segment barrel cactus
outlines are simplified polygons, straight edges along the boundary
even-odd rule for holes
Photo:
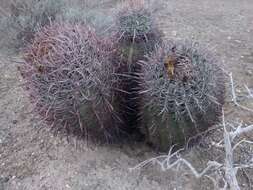
[[[169,146],[174,144],[184,146],[190,138],[207,129],[218,122],[220,117],[225,93],[224,75],[216,60],[202,49],[195,43],[187,43],[169,42],[162,44],[152,53],[146,56],[144,60],[139,62],[141,69],[141,74],[139,74],[139,95],[141,98],[142,131],[146,134],[152,144],[157,148],[161,150],[167,150]]]
[[[156,44],[161,41],[161,34],[157,28],[151,12],[146,8],[141,6],[141,7],[124,8],[118,13],[116,21],[117,34],[116,34],[119,40],[119,50],[121,54],[121,58],[126,62],[135,64],[140,59],[147,53],[153,50]]]
[[[113,139],[119,134],[121,121],[117,113],[117,108],[115,108],[115,88],[117,88],[117,75],[114,74],[115,67],[110,60],[110,55],[113,49],[112,44],[109,40],[97,38],[93,29],[82,25],[60,24],[55,23],[43,28],[36,34],[32,44],[24,51],[24,61],[20,64],[19,69],[25,82],[25,88],[29,92],[31,101],[35,106],[35,111],[38,113],[53,127],[68,133],[73,133],[103,137],[107,139]]]
[[[121,110],[123,110],[122,115],[129,131],[137,129],[139,113],[138,96],[137,90],[138,83],[136,80],[136,74],[140,71],[140,67],[137,63],[139,60],[144,58],[144,55],[154,50],[155,45],[161,42],[162,35],[157,29],[151,13],[148,9],[143,6],[138,6],[136,7],[125,7],[121,9],[117,15],[116,22],[116,35],[114,36],[117,42],[117,50],[115,54],[114,61],[118,62],[121,65],[118,71],[120,78],[119,80],[121,84],[122,88],[122,93],[118,96],[122,97],[120,99]]]

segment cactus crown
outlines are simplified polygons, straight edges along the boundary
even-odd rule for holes
[[[144,88],[140,93],[148,92],[149,95],[152,101],[147,102],[148,107],[151,104],[159,110],[159,114],[173,113],[178,121],[186,115],[194,122],[200,113],[206,113],[212,104],[222,104],[224,93],[224,86],[223,74],[220,68],[216,64],[215,60],[209,57],[206,53],[202,51],[194,44],[189,43],[187,44],[183,44],[167,43],[169,44],[164,44],[159,47],[150,55],[146,57],[146,60],[141,62],[143,74],[141,76],[141,81],[145,83]]]
[[[153,21],[151,12],[147,9],[143,7],[139,8],[131,8],[130,10],[126,9],[121,10],[118,14],[118,18],[116,24],[118,28],[118,32],[122,37],[124,39],[132,41],[139,41],[137,40],[144,41],[148,41],[151,37],[151,41],[154,35],[153,33],[158,33],[155,28],[154,25],[154,21]]]
[[[137,38],[143,37],[144,36],[151,31],[152,24],[151,17],[150,13],[148,11],[144,10],[138,11],[134,10],[131,12],[126,14],[122,14],[119,19],[119,22],[120,32],[126,36],[134,36]]]
[[[143,59],[144,55],[154,50],[155,45],[161,41],[162,33],[156,29],[152,16],[152,12],[147,8],[142,6],[140,7],[123,8],[117,15],[116,22],[116,38],[119,39],[118,49],[121,55],[127,62],[131,62],[136,63],[141,59]]]

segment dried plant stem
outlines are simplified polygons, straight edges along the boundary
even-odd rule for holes
[[[9,15],[9,13],[5,10],[3,10],[5,9],[0,6],[0,15],[2,15],[8,17]]]
[[[253,98],[253,92],[251,92],[251,91],[247,85],[244,85],[248,93],[250,98]]]
[[[231,143],[231,138],[229,133],[226,128],[224,113],[224,111],[222,111],[223,113],[223,125],[224,131],[223,135],[224,141],[225,155],[225,177],[227,182],[230,186],[231,190],[239,190],[240,188],[238,184],[237,178],[236,177],[237,169],[234,168],[233,157],[233,149]]]
[[[235,91],[234,83],[232,73],[229,74],[230,78],[231,86],[232,96],[232,100],[234,104],[242,109],[246,110],[247,111],[253,112],[253,109],[251,109],[242,105],[240,105],[237,101],[237,97]]]

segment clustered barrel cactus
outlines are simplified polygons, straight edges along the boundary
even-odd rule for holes
[[[102,39],[98,39],[92,29],[81,25],[61,24],[54,24],[44,27],[41,31],[36,34],[32,44],[24,51],[24,61],[19,68],[22,75],[26,83],[25,87],[29,91],[31,100],[35,105],[36,110],[48,123],[54,127],[58,126],[68,132],[75,132],[87,135],[89,132],[96,131],[97,135],[101,134],[109,139],[118,133],[120,120],[116,112],[114,97],[115,92],[114,90],[117,86],[117,75],[114,75],[114,67],[109,60],[109,56],[112,51],[112,43],[108,40]]]
[[[142,99],[142,124],[143,130],[150,139],[153,144],[160,149],[167,149],[170,145],[175,144],[181,145],[187,143],[190,137],[194,136],[200,132],[202,132],[217,122],[221,113],[222,106],[224,102],[224,76],[222,71],[218,66],[216,60],[211,57],[197,45],[192,43],[178,43],[168,42],[161,45],[144,60],[140,62],[142,70],[139,82],[140,89],[139,94]]]
[[[24,52],[24,61],[19,68],[25,82],[25,86],[29,93],[31,101],[35,104],[36,111],[52,126],[58,129],[85,135],[91,134],[100,138],[112,139],[130,134],[141,134],[151,143],[161,150],[166,150],[170,145],[175,144],[183,145],[193,136],[219,121],[224,98],[224,79],[222,71],[214,59],[194,44],[165,42],[162,38],[162,34],[157,28],[149,10],[142,7],[128,9],[124,8],[117,14],[114,30],[110,35],[100,36],[90,27],[79,24],[61,24],[53,23],[43,28],[37,32],[33,41]]]

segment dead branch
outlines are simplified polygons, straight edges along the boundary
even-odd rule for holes
[[[222,116],[223,120],[222,120],[224,131],[223,135],[224,140],[225,156],[225,168],[224,166],[225,172],[225,176],[226,180],[229,185],[231,189],[232,190],[239,190],[240,188],[238,184],[237,177],[236,179],[237,169],[234,168],[233,157],[233,149],[231,144],[231,140],[230,133],[227,131],[225,121],[224,111],[222,109],[223,118]]]
[[[233,78],[232,73],[229,74],[230,78],[231,86],[232,96],[232,100],[235,105],[242,109],[243,109],[247,111],[253,112],[253,109],[251,109],[242,105],[239,104],[237,100],[237,97],[235,91],[234,82]]]
[[[253,91],[249,89],[250,88],[246,85],[244,85],[248,93],[250,98],[253,98]]]

